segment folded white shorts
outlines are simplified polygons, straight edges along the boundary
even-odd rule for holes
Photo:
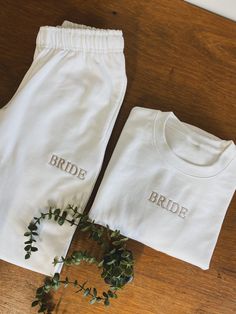
[[[0,110],[0,228],[1,232],[0,243],[0,258],[11,263],[48,275],[60,270],[60,266],[54,267],[52,263],[54,257],[65,255],[67,251],[75,229],[65,224],[60,227],[56,223],[44,221],[42,225],[38,242],[39,251],[33,254],[30,260],[24,260],[24,234],[31,219],[37,216],[52,204],[62,207],[69,203],[78,204],[82,212],[85,207],[90,195],[101,167],[106,147],[126,90],[126,82],[125,63],[123,51],[124,45],[122,32],[118,30],[104,30],[71,23],[66,21],[62,26],[54,27],[41,27],[38,34],[36,48],[32,64],[11,101]]]

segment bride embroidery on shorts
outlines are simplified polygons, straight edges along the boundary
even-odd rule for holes
[[[66,160],[54,154],[53,154],[50,159],[49,164],[58,168],[59,169],[68,173],[79,178],[80,180],[84,180],[86,176],[87,172],[87,171],[70,162],[71,161],[66,161]]]

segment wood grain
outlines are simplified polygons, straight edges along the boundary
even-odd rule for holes
[[[112,1],[74,0],[59,1],[51,0],[26,1],[0,0],[0,69],[1,83],[0,87],[1,107],[10,100],[31,63],[38,29],[42,25],[58,25],[65,19],[98,27],[123,29],[125,39],[125,49],[128,84],[127,92],[108,147],[102,171],[88,206],[88,210],[122,128],[132,107],[141,106],[160,109],[166,111],[172,110],[179,118],[206,130],[222,138],[236,140],[236,75],[236,23],[187,4],[180,0],[151,0],[147,1],[129,0]],[[154,250],[134,241],[128,242],[136,257],[135,279],[120,295],[110,308],[106,309],[101,305],[88,305],[87,300],[77,295],[71,295],[69,290],[63,290],[55,296],[55,301],[59,303],[55,312],[60,314],[89,313],[134,314],[236,314],[236,197],[234,197],[228,210],[209,270],[204,271]],[[30,306],[36,287],[42,283],[44,276],[0,261],[0,314],[14,314],[37,313]],[[87,279],[100,289],[104,287],[94,267],[85,266],[78,268],[64,268],[61,275],[82,280]],[[92,251],[97,252],[97,247],[76,233],[70,249],[91,246]]]

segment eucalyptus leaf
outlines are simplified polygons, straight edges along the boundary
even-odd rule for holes
[[[26,236],[26,237],[31,235],[31,232],[26,232],[25,231],[24,236]]]
[[[109,299],[105,299],[104,301],[104,305],[107,306],[111,305],[110,304]]]
[[[90,304],[94,304],[96,302],[96,298],[92,298],[89,302]]]
[[[40,303],[38,302],[40,301],[36,300],[32,302],[31,306],[34,307],[38,305]]]
[[[30,254],[28,252],[25,256],[25,259],[29,259],[30,258]]]
[[[31,249],[31,245],[26,245],[24,249],[26,251],[30,251]]]
[[[88,296],[90,293],[90,289],[88,288],[86,288],[84,292],[84,296]]]
[[[96,298],[97,294],[97,289],[95,288],[93,288],[93,294]]]

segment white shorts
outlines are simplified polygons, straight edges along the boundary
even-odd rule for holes
[[[41,27],[37,37],[37,42],[33,62],[14,96],[10,102],[0,110],[0,204],[0,258],[14,264],[48,275],[60,271],[60,266],[54,268],[52,261],[55,256],[64,256],[67,251],[75,229],[66,224],[59,226],[54,222],[44,221],[41,227],[39,239],[37,244],[39,251],[32,254],[31,260],[25,260],[24,243],[27,239],[23,236],[31,219],[47,209],[52,202],[61,208],[69,203],[78,204],[83,212],[90,196],[101,167],[106,147],[115,121],[123,99],[127,83],[123,50],[124,44],[122,32],[118,30],[102,30],[75,24],[66,21],[59,27]]]

